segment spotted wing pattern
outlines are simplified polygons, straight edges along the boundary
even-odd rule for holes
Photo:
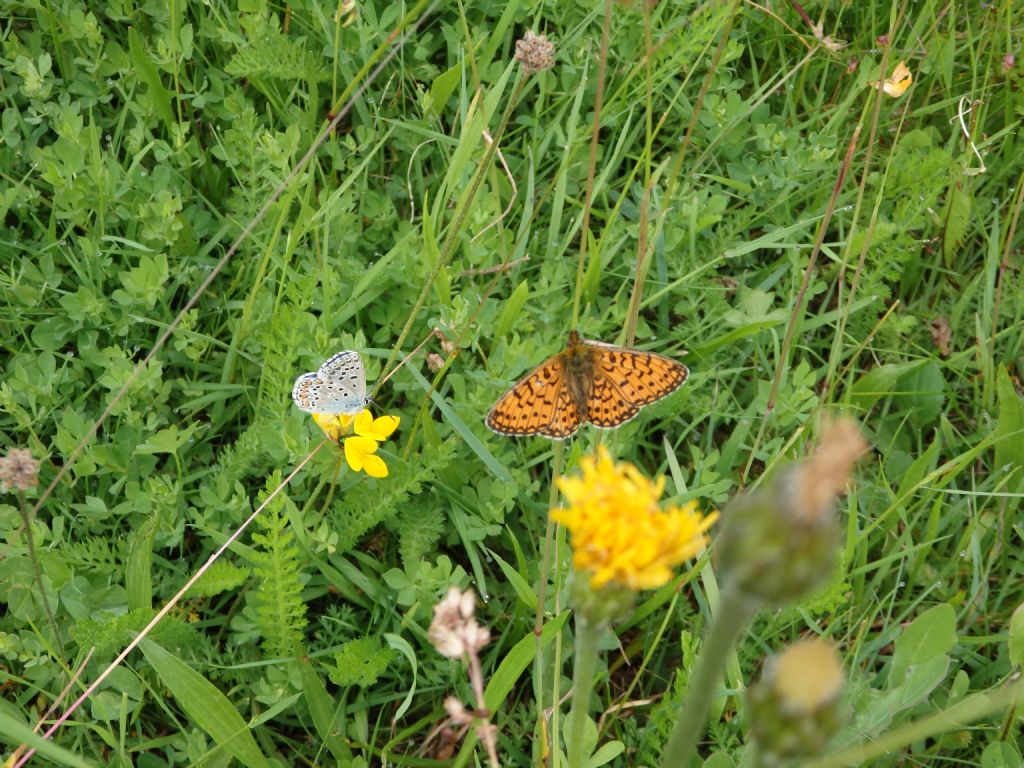
[[[567,437],[576,432],[584,419],[573,399],[565,378],[565,371],[561,355],[555,355],[547,360],[514,385],[492,408],[485,419],[488,427],[500,434],[512,436],[542,435],[559,439]]]
[[[308,412],[356,414],[364,408],[367,402],[365,372],[362,360],[358,353],[353,351],[343,351],[331,357],[321,365],[317,372],[304,373],[296,379],[292,392],[293,400],[301,410]]]
[[[571,436],[587,421],[601,428],[617,427],[634,417],[642,407],[670,394],[687,379],[688,369],[673,359],[654,353],[609,345],[600,342],[583,340],[572,333],[567,350],[548,359],[516,384],[496,403],[487,416],[486,424],[497,433],[513,436],[541,435],[561,439]],[[569,382],[569,376],[578,377],[578,381]],[[582,402],[577,402],[573,395],[574,390]]]
[[[616,427],[633,418],[639,411],[640,407],[626,399],[610,377],[599,369],[595,374],[587,404],[589,421],[596,426],[603,428],[611,428]]]
[[[608,381],[627,403],[637,407],[649,404],[668,395],[684,383],[688,376],[688,369],[680,363],[657,353],[605,345],[588,341],[586,345],[595,351],[595,389],[592,397],[601,402],[596,382],[602,379]],[[601,387],[601,393],[606,392],[605,388]],[[632,418],[635,412],[625,419]]]

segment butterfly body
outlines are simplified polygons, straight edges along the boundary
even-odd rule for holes
[[[566,349],[550,358],[528,374],[502,396],[488,414],[486,424],[497,433],[512,436],[541,435],[556,439],[568,438],[587,422],[602,428],[617,427],[635,416],[641,407],[668,395],[686,380],[689,371],[681,363],[659,354],[581,339],[576,332],[571,332]]]
[[[367,404],[365,371],[362,359],[357,352],[348,350],[338,353],[324,362],[316,372],[304,373],[296,379],[292,392],[293,401],[301,410],[311,413],[338,413],[352,415],[359,413]]]

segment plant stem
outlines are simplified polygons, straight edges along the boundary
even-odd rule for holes
[[[23,494],[19,491],[18,496],[20,513],[22,518],[27,552],[39,593],[41,602],[53,635],[57,650],[62,663],[68,663],[60,632],[46,593],[41,570],[34,544],[34,540],[31,528],[32,513],[28,510]]]
[[[728,658],[745,625],[756,609],[756,603],[743,599],[730,587],[723,591],[720,611],[714,619],[702,647],[702,651],[681,708],[679,718],[667,743],[661,763],[661,768],[679,768],[686,765],[694,753],[699,735],[705,727],[711,700]]]
[[[566,747],[569,768],[582,768],[588,756],[584,752],[584,739],[589,701],[593,687],[600,634],[605,626],[604,622],[594,622],[580,613],[576,613],[576,630],[573,686],[570,712],[568,717]]]
[[[487,174],[496,151],[516,105],[528,80],[520,70],[511,98],[507,102],[497,128],[471,181],[463,203],[456,213],[438,257],[416,300],[381,372],[380,380],[386,379],[393,367],[404,342],[438,275],[454,252],[458,235],[475,198],[476,193],[483,179]],[[379,382],[370,395],[375,396],[380,386]]]

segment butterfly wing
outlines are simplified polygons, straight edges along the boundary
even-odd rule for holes
[[[604,379],[616,390],[626,402],[635,406],[647,405],[668,395],[684,383],[688,376],[688,368],[677,361],[656,353],[612,346],[588,341],[586,346],[594,348],[595,357],[595,388],[597,381]]]
[[[321,383],[318,374],[311,372],[300,375],[295,381],[292,392],[292,398],[298,408],[304,412],[311,413],[321,411],[320,406],[324,398]]]
[[[558,439],[567,437],[575,433],[583,421],[582,416],[572,397],[565,378],[564,368],[560,355],[555,355],[529,373],[500,398],[487,415],[486,423],[489,428],[500,434],[512,436],[542,435]]]
[[[306,373],[297,378],[292,391],[293,400],[300,409],[307,412],[340,413],[351,415],[358,413],[366,406],[366,383],[364,366],[360,356],[357,352],[345,350],[334,355],[322,364],[316,373]]]
[[[640,406],[632,403],[625,397],[608,374],[597,368],[587,404],[587,412],[588,420],[597,427],[606,428],[617,427],[633,418],[639,412]]]

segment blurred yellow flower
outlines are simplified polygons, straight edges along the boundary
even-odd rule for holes
[[[893,98],[898,98],[907,90],[912,83],[912,76],[911,72],[904,61],[900,61],[895,67],[891,76],[882,83],[882,89],[889,96]],[[870,87],[878,87],[880,81],[874,81],[866,83]]]
[[[329,439],[335,442],[340,440],[354,420],[356,416],[347,414],[335,413],[313,413],[312,416],[314,421],[322,430]]]
[[[717,513],[701,516],[695,501],[680,507],[669,505],[664,511],[657,504],[664,488],[664,477],[652,483],[629,463],[614,463],[603,445],[597,455],[581,458],[579,476],[558,478],[558,486],[568,503],[568,507],[552,509],[550,517],[570,530],[574,567],[577,572],[589,574],[591,585],[595,590],[614,583],[635,590],[655,588],[671,580],[673,567],[701,552],[707,543],[705,533],[717,519]]]
[[[380,443],[387,439],[398,427],[400,420],[397,416],[384,415],[375,419],[369,411],[365,409],[355,416],[345,414],[325,413],[313,413],[313,419],[329,439],[336,442],[341,441],[349,426],[353,425],[354,435],[344,438],[344,451],[347,463],[353,471],[365,471],[370,477],[381,478],[388,476],[388,469],[382,458],[375,455]]]

